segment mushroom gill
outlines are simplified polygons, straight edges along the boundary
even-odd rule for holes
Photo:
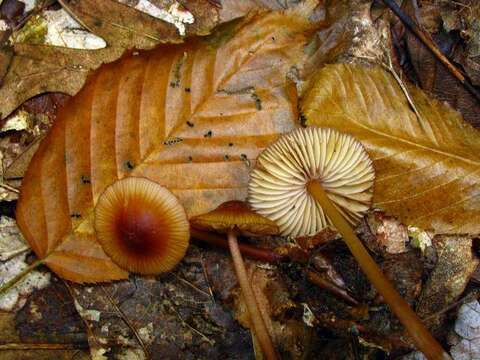
[[[336,208],[350,224],[355,225],[369,208],[373,194],[374,170],[371,161],[361,143],[351,136],[332,129],[311,127],[297,129],[282,137],[261,153],[257,160],[257,166],[252,172],[249,187],[249,203],[256,212],[278,223],[282,234],[294,237],[312,235],[317,233],[331,223],[321,207],[308,190],[308,184],[315,179],[319,182]]]

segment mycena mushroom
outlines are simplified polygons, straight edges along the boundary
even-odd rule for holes
[[[171,270],[185,255],[189,242],[189,223],[184,209],[178,200],[170,191],[158,184],[145,178],[129,177],[117,181],[108,187],[99,198],[95,208],[95,228],[98,240],[107,254],[121,267],[129,271],[145,274],[157,274]]]
[[[324,228],[327,224],[333,224],[341,235],[362,269],[410,334],[416,346],[430,359],[450,359],[449,355],[444,351],[415,313],[398,293],[379,268],[354,232],[352,227],[369,208],[373,193],[374,171],[371,161],[361,143],[351,136],[331,129],[311,127],[297,129],[281,138],[271,145],[259,156],[249,184],[249,202],[254,210],[277,223],[283,235],[296,236],[312,235]]]
[[[240,201],[228,201],[212,211],[206,214],[200,215],[191,219],[191,225],[197,229],[217,232],[226,233],[234,267],[237,277],[253,327],[254,332],[259,343],[265,358],[269,360],[277,358],[271,339],[260,311],[252,288],[249,281],[237,239],[237,235],[271,235],[278,234],[278,226],[272,221],[262,216],[257,214],[248,207],[248,205]]]

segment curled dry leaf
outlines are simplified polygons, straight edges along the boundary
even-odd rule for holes
[[[404,223],[418,226],[425,229],[431,228],[441,233],[478,233],[480,229],[478,219],[480,215],[480,133],[464,121],[459,114],[447,105],[431,99],[418,89],[412,88],[410,92],[421,117],[417,117],[410,107],[404,94],[393,77],[381,69],[349,65],[330,65],[318,72],[304,97],[302,108],[307,120],[307,124],[335,128],[350,133],[362,142],[372,158],[376,173],[374,199],[374,206],[380,208],[397,217]]]
[[[37,255],[60,276],[76,282],[105,281],[127,277],[127,273],[112,263],[96,241],[92,223],[92,209],[105,188],[115,180],[128,176],[146,177],[170,189],[184,205],[189,216],[204,213],[229,200],[245,198],[250,165],[262,149],[284,132],[293,129],[296,118],[296,103],[285,74],[304,57],[303,48],[312,25],[307,19],[311,7],[303,5],[284,13],[262,13],[227,27],[223,32],[203,41],[196,40],[181,46],[164,46],[105,66],[91,77],[84,89],[61,110],[51,131],[37,151],[25,176],[17,211],[17,220],[24,235]],[[51,177],[51,169],[56,169],[57,176]],[[76,134],[88,134],[79,138]]]

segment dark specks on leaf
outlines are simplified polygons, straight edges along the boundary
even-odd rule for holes
[[[194,123],[190,122],[191,121],[186,121],[186,124],[190,127],[194,127]]]
[[[230,156],[227,154],[225,154],[224,157],[225,161],[229,161],[230,160]]]
[[[301,126],[306,127],[307,120],[304,114],[302,113],[300,113],[300,117],[299,118]]]
[[[231,147],[235,144],[232,143],[229,143],[228,146]]]
[[[77,219],[81,218],[81,214],[79,213],[74,212],[76,213],[71,213],[70,216],[72,218]]]
[[[243,162],[244,160],[245,165],[248,167],[250,167],[251,163],[246,154],[241,154],[240,156],[242,160]]]
[[[252,98],[255,102],[255,106],[258,111],[262,110],[262,104],[261,100],[255,92],[254,91],[251,95]]]
[[[179,137],[173,137],[175,138],[170,138],[164,141],[164,145],[166,145],[168,146],[177,144],[183,141],[183,139]]]
[[[214,133],[210,130],[204,134],[204,138],[211,138],[213,134]]]
[[[88,176],[84,175],[82,175],[81,178],[81,182],[84,184],[90,184],[91,182],[90,178]]]
[[[193,162],[193,157],[192,156],[188,156],[188,161],[189,163]]]
[[[190,93],[191,92],[191,88],[190,87],[186,87],[184,90],[186,91],[184,92]]]
[[[129,160],[128,160],[124,162],[124,166],[126,170],[130,171],[134,169],[135,166],[134,163]]]

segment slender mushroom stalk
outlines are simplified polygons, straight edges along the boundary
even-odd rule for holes
[[[280,139],[265,150],[257,159],[257,167],[252,173],[249,188],[249,201],[253,209],[259,213],[277,222],[283,235],[302,236],[315,234],[328,224],[333,224],[339,232],[366,275],[410,334],[417,348],[430,359],[450,359],[449,355],[444,351],[415,313],[403,299],[382,272],[351,228],[369,207],[373,193],[374,171],[371,161],[360,143],[352,137],[334,130],[311,127],[304,129],[298,129]]]
[[[192,227],[203,230],[216,231],[226,233],[228,238],[228,244],[232,258],[234,268],[250,318],[254,332],[262,350],[264,357],[269,360],[277,359],[277,355],[258,305],[246,271],[245,265],[241,253],[237,238],[237,234],[243,233],[247,235],[271,235],[279,233],[278,227],[274,222],[255,213],[244,203],[239,201],[230,201],[221,205],[216,209],[206,214],[195,217],[191,219],[191,223]]]
[[[107,254],[121,267],[129,271],[145,274],[157,274],[171,270],[184,256],[188,247],[189,239],[189,224],[186,213],[178,200],[170,191],[158,184],[145,178],[135,177],[129,177],[115,182],[106,189],[99,198],[95,210],[95,228],[98,240]]]

